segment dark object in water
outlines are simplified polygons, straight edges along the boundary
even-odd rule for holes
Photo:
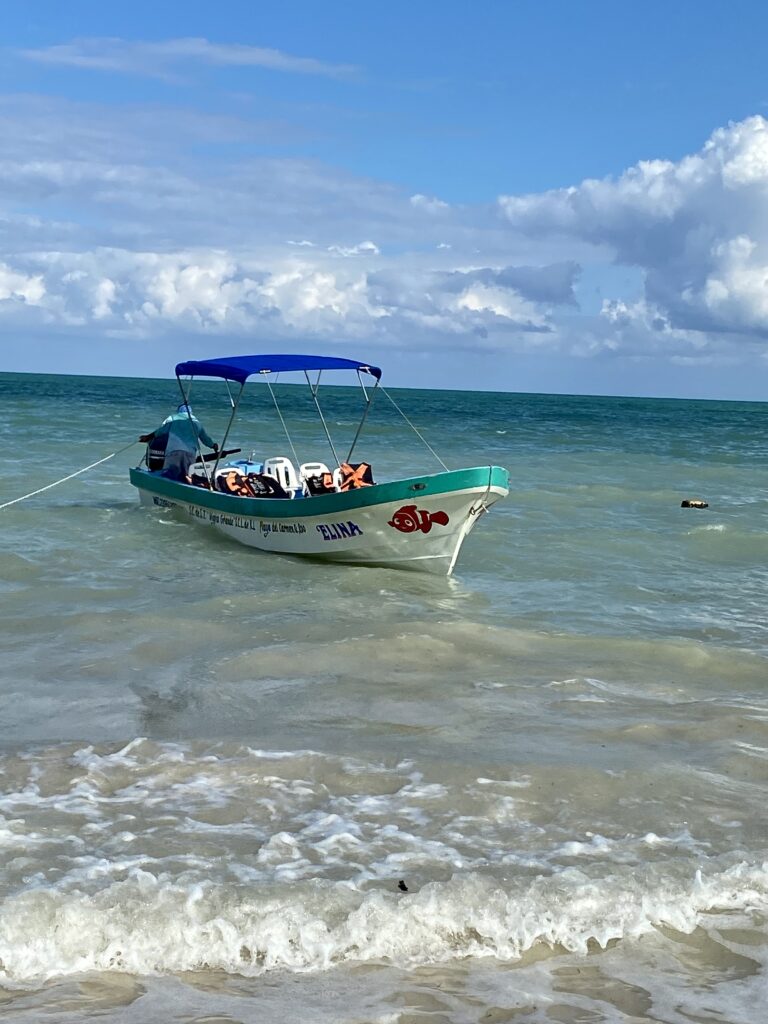
[[[399,891],[403,892],[407,892],[409,891],[407,886],[404,881],[402,879],[398,881],[398,887]]]
[[[701,499],[684,499],[681,503],[681,508],[689,508],[704,509],[709,507],[708,502]]]

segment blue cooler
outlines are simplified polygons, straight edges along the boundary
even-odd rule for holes
[[[259,462],[255,462],[247,459],[242,459],[226,463],[226,466],[234,469],[244,475],[251,473],[255,473],[259,474],[263,473],[263,463]]]

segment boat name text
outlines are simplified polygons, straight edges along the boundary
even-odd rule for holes
[[[355,523],[351,521],[346,522],[341,522],[322,524],[317,525],[316,529],[322,536],[325,541],[332,541],[364,535],[362,529]]]

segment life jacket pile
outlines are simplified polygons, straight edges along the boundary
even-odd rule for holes
[[[374,481],[370,464],[364,463],[350,464],[343,462],[339,465],[340,475],[339,490],[344,492],[363,487],[373,485]],[[330,477],[331,487],[333,484],[333,479],[332,474],[324,474],[324,479]]]
[[[322,495],[322,494],[335,492],[335,488],[333,484],[332,474],[322,474],[306,477],[305,482],[307,491],[310,496]]]
[[[229,472],[219,474],[215,485],[216,489],[228,494],[249,497],[272,498],[289,498],[290,496],[278,481],[268,475],[255,473],[244,474],[232,468]],[[372,486],[374,482],[370,464],[364,463],[350,464],[343,462],[339,465],[340,475],[339,490],[344,492],[367,486]],[[336,492],[332,473],[324,474],[307,478],[307,490],[311,496]]]
[[[251,489],[253,496],[257,497],[280,498],[287,498],[291,497],[278,481],[269,475],[256,473],[249,473],[246,478],[248,485]]]
[[[244,497],[277,498],[288,498],[289,496],[280,483],[269,476],[262,474],[252,473],[244,475],[235,470],[218,475],[216,482],[217,489],[225,493]]]

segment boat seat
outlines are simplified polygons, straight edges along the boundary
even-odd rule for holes
[[[265,460],[263,470],[264,474],[273,478],[282,486],[285,491],[291,494],[302,491],[302,485],[299,480],[294,466],[290,459],[283,457],[274,457]]]
[[[189,473],[192,484],[198,486],[205,487],[209,487],[209,478],[206,469],[202,463],[193,463],[190,467]],[[208,471],[210,474],[210,469]]]
[[[309,462],[300,465],[299,476],[305,495],[313,495],[326,492],[327,488],[322,485],[323,476],[331,474],[326,464],[319,462]]]
[[[309,462],[301,465],[300,470],[300,479],[305,480],[307,477],[320,475],[331,472],[325,463],[319,462]]]

